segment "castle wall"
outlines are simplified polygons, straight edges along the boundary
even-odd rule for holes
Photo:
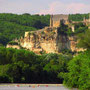
[[[60,21],[53,21],[53,27],[59,27],[60,25]]]
[[[50,27],[59,27],[60,25],[60,21],[63,20],[65,21],[65,24],[68,24],[68,15],[65,15],[61,14],[59,15],[51,15],[50,20]]]

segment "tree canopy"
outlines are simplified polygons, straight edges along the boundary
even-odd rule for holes
[[[63,79],[58,77],[58,74],[61,72],[66,72],[67,70],[67,64],[72,57],[68,55],[64,55],[60,54],[60,55],[52,53],[49,54],[37,55],[34,53],[33,52],[21,49],[20,50],[9,48],[0,47],[0,82],[6,83],[5,82],[22,83],[62,83]],[[7,79],[7,81],[4,80]]]
[[[20,37],[25,35],[23,34],[27,31],[30,31],[37,30],[49,25],[49,15],[43,15],[39,16],[41,15],[36,15],[24,14],[20,15],[14,14],[7,13],[9,14],[5,13],[1,13],[0,16],[0,43],[4,45],[5,45],[10,41],[16,38],[20,38]]]

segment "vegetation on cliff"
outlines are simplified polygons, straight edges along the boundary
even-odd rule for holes
[[[84,18],[88,19],[89,17],[89,13],[87,14],[70,14],[69,16],[69,20],[76,21],[83,21]]]
[[[60,24],[60,27],[57,29],[59,30],[58,33],[62,35],[69,35],[67,36],[78,35],[80,33],[85,33],[85,32],[88,28],[85,24],[81,23],[76,24],[78,23],[74,24],[73,24],[75,28],[73,33],[73,31],[72,30],[70,26],[69,28],[69,26],[64,24],[63,21],[63,19]]]
[[[78,46],[79,47],[81,47],[85,49],[90,49],[90,29],[86,30],[84,33],[80,33],[78,36],[79,41]]]

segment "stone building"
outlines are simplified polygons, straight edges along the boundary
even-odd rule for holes
[[[70,23],[68,21],[68,15],[58,14],[56,15],[51,15],[50,18],[50,27],[59,27],[62,20],[63,20],[64,25],[65,24],[66,24]]]

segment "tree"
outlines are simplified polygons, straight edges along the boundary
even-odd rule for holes
[[[21,15],[13,14],[7,13],[9,14],[5,13],[1,13],[0,16],[0,43],[4,45],[5,45],[10,41],[16,38],[17,36],[17,39],[21,37],[22,36],[24,36],[24,33],[27,31],[31,31],[40,29],[46,26],[49,26],[49,19],[50,15],[40,15],[42,16],[38,15],[31,15],[27,13]]]
[[[86,30],[85,33],[82,33],[78,35],[79,42],[78,43],[78,47],[81,47],[86,49],[90,49],[90,29]]]
[[[90,88],[90,50],[89,50],[87,51],[86,51],[73,58],[69,63],[68,66],[68,72],[63,75],[64,77],[64,84],[70,87],[79,88],[81,90],[89,90]]]

